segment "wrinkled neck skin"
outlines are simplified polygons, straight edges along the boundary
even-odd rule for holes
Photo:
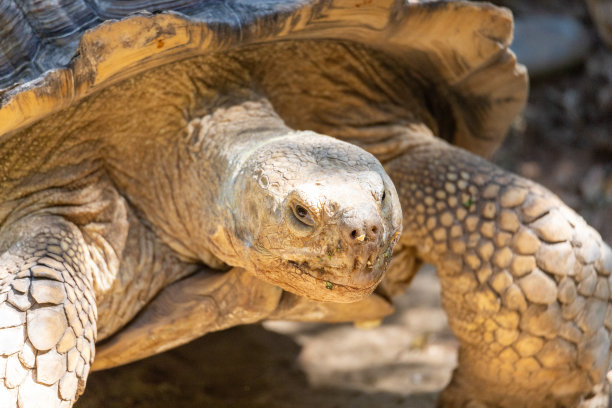
[[[401,229],[401,211],[395,188],[379,162],[372,155],[353,145],[308,131],[295,131],[286,127],[265,98],[240,102],[227,107],[219,107],[207,115],[191,120],[187,128],[188,148],[179,156],[178,173],[189,174],[178,177],[182,182],[173,189],[183,198],[173,200],[171,212],[176,212],[180,222],[160,222],[166,236],[177,238],[168,243],[188,255],[210,264],[211,255],[229,265],[243,267],[260,278],[297,294],[321,301],[353,302],[369,295],[379,283],[389,263],[393,246],[398,240]],[[174,171],[171,165],[166,171]]]
[[[250,156],[261,147],[278,139],[287,137],[293,133],[277,115],[268,101],[263,98],[255,101],[249,100],[216,109],[210,114],[193,120],[188,124],[189,142],[196,161],[207,165],[199,167],[196,178],[202,180],[199,185],[207,185],[213,193],[210,197],[213,205],[206,205],[203,209],[203,217],[208,225],[207,233],[201,242],[196,243],[198,256],[208,249],[223,262],[229,265],[253,270],[253,266],[246,255],[244,246],[251,244],[238,238],[237,231],[241,229],[239,222],[243,217],[237,217],[236,208],[238,204],[235,193],[237,180],[249,172],[244,167]]]

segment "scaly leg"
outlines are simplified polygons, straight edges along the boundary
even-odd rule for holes
[[[587,225],[584,220],[543,187],[505,171],[472,154],[435,139],[429,139],[388,163],[386,167],[397,188],[404,214],[403,245],[416,248],[419,257],[437,266],[442,288],[442,300],[452,329],[460,342],[458,367],[438,403],[442,407],[551,407],[598,406],[593,395],[604,393],[605,375],[609,367],[612,315],[610,274],[612,270],[612,252],[597,232]]]
[[[184,344],[207,333],[220,330],[237,325],[261,321],[276,309],[282,293],[281,289],[259,279],[239,268],[234,268],[227,272],[214,271],[204,269],[165,288],[130,322],[118,332],[98,345],[96,359],[93,369],[98,370],[109,368],[147,357]]]
[[[392,306],[375,294],[357,303],[320,303],[283,291],[278,287],[257,278],[243,269],[234,268],[226,272],[204,269],[163,289],[133,320],[114,335],[98,344],[93,370],[106,369],[147,357],[186,343],[207,333],[220,330],[237,325],[258,322],[264,320],[331,321],[355,321],[359,324],[370,324],[381,319],[392,312]]]
[[[75,226],[58,217],[43,216],[27,219],[3,235],[12,238],[12,243],[0,242],[0,246],[9,249],[0,254],[0,407],[41,408],[70,407],[83,391],[91,363],[94,357],[94,344],[96,336],[96,307],[92,284],[92,271],[93,265],[80,232]]]

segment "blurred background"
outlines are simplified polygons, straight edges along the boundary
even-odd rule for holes
[[[419,273],[408,292],[396,300],[397,312],[377,328],[365,331],[354,328],[351,324],[337,325],[285,323],[276,322],[240,327],[206,336],[185,346],[140,362],[90,375],[86,392],[75,406],[83,408],[148,407],[223,407],[266,408],[305,407],[331,408],[392,407],[433,407],[438,393],[449,379],[455,363],[457,346],[439,302],[439,287],[433,268],[426,268]],[[515,42],[512,48],[530,71],[531,88],[528,106],[521,117],[516,120],[505,142],[492,160],[505,168],[545,185],[576,210],[612,245],[612,47],[612,0],[590,0],[591,13],[583,0],[505,0],[493,3],[508,7],[514,12],[516,20]],[[593,20],[600,20],[600,35]],[[606,17],[610,25],[605,32]]]

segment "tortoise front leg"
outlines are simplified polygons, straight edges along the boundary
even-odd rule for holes
[[[358,324],[370,323],[381,319],[392,312],[392,306],[375,294],[357,303],[319,303],[284,291],[278,287],[257,278],[252,274],[238,267],[226,272],[214,271],[204,268],[198,272],[165,288],[127,325],[116,334],[96,346],[96,359],[92,368],[96,370],[106,369],[147,357],[186,343],[205,334],[238,325],[258,322],[264,320],[320,321],[337,322],[354,321]]]
[[[442,289],[442,301],[452,329],[460,342],[459,363],[451,382],[440,396],[439,407],[483,406],[508,407],[574,407],[603,388],[610,359],[610,335],[612,316],[610,274],[612,270],[612,252],[597,232],[553,194],[537,184],[505,171],[472,154],[437,140],[429,140],[388,163],[386,167],[396,186],[404,212],[404,231],[401,243],[415,247],[419,256],[437,266]]]
[[[97,345],[97,354],[93,369],[98,370],[105,369],[132,362],[184,344],[205,334],[238,325],[261,321],[277,308],[283,289],[260,280],[238,267],[226,272],[215,271],[204,269],[163,289],[133,320],[114,335]]]
[[[78,228],[58,217],[43,216],[31,218],[14,227],[4,235],[16,240],[12,243],[0,243],[0,247],[8,248],[0,257],[0,407],[37,408],[70,407],[83,391],[90,367],[93,360],[97,313],[93,290],[92,269],[93,265],[81,234]]]

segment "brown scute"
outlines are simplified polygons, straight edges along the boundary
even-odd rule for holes
[[[162,65],[196,55],[242,47],[253,43],[266,44],[290,40],[348,40],[372,49],[366,53],[388,55],[390,61],[400,61],[394,71],[387,65],[378,79],[403,78],[408,80],[403,98],[391,98],[373,123],[364,124],[336,121],[318,123],[341,134],[346,127],[347,138],[365,139],[372,125],[384,125],[422,120],[431,124],[442,138],[480,154],[489,155],[504,137],[507,126],[524,105],[527,92],[526,75],[507,48],[511,38],[511,16],[507,10],[465,2],[408,4],[398,1],[386,8],[373,4],[365,4],[357,10],[352,3],[339,0],[331,3],[315,2],[303,5],[286,1],[284,9],[241,5],[230,10],[205,12],[207,6],[190,8],[187,2],[168,2],[159,8],[174,7],[190,16],[189,21],[177,13],[134,16],[115,22],[108,22],[88,31],[83,31],[91,22],[83,10],[74,16],[74,24],[84,22],[76,32],[82,34],[76,56],[66,69],[53,62],[69,60],[74,52],[67,48],[56,48],[43,55],[54,55],[56,59],[40,63],[58,70],[4,93],[0,101],[0,134],[5,134],[28,125],[114,83]],[[114,2],[104,2],[101,20],[107,15],[115,17],[126,11],[115,7]],[[317,125],[316,117],[295,119],[300,123],[307,121]],[[334,70],[332,63],[325,65],[317,71]],[[417,106],[411,103],[412,98],[424,100]],[[286,76],[294,67],[286,67],[282,72]],[[385,59],[369,57],[380,65]],[[297,81],[292,89],[300,90]],[[438,123],[432,124],[432,117],[437,118]]]

